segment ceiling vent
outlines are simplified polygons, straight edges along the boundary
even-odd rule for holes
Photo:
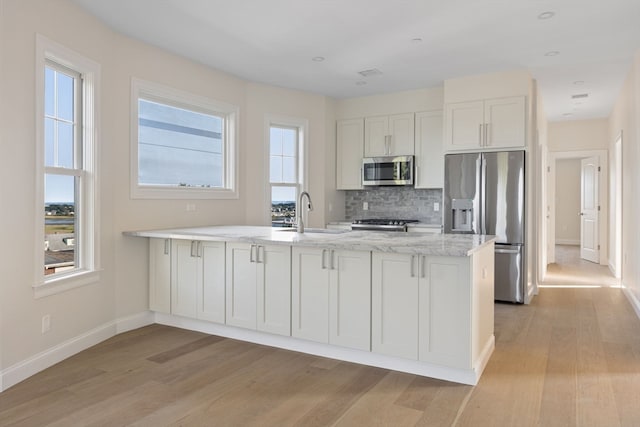
[[[364,77],[368,77],[382,75],[382,72],[379,70],[375,68],[373,69],[371,69],[360,71],[357,73]]]
[[[570,97],[573,99],[577,99],[586,98],[590,95],[588,93],[585,93],[581,94],[575,94]]]

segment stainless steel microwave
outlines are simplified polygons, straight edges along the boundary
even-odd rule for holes
[[[414,156],[389,156],[387,157],[377,157],[363,158],[362,173],[362,182],[364,186],[405,186],[414,184]]]

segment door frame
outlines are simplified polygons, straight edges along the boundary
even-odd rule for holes
[[[622,162],[623,146],[623,133],[621,130],[614,142],[613,152],[611,156],[611,161],[612,169],[610,179],[610,189],[611,187],[609,213],[610,211],[609,238],[609,246],[610,250],[609,269],[617,279],[621,279],[622,275],[622,210],[623,204],[622,193],[623,187],[622,176],[623,160]]]
[[[547,263],[555,263],[555,229],[556,219],[555,211],[556,205],[555,197],[557,160],[572,159],[580,159],[597,156],[599,158],[600,172],[598,176],[600,209],[599,222],[599,240],[600,244],[599,265],[608,265],[608,231],[609,227],[608,208],[609,201],[608,196],[608,150],[580,150],[578,151],[562,151],[548,153],[548,170],[547,191],[547,197],[549,220],[547,233],[548,245]]]

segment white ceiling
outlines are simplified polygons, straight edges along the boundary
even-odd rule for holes
[[[73,0],[117,31],[251,81],[308,91],[339,98],[354,97],[442,85],[446,78],[525,68],[537,79],[549,121],[607,118],[631,65],[633,54],[640,46],[640,0],[268,0]],[[382,75],[362,77],[357,72],[376,68]],[[570,95],[588,92],[588,98],[575,102]],[[548,11],[555,12],[551,19],[537,19],[540,14]],[[545,56],[550,51],[560,52],[555,56]],[[322,62],[312,61],[319,56],[325,58]]]

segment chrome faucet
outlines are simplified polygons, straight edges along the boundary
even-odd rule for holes
[[[302,205],[304,196],[306,195],[308,202],[308,207],[309,211],[313,210],[313,206],[311,200],[310,194],[306,191],[302,191],[299,198],[296,215],[297,231],[299,233],[304,233],[304,225],[302,217],[302,212],[303,210]]]

